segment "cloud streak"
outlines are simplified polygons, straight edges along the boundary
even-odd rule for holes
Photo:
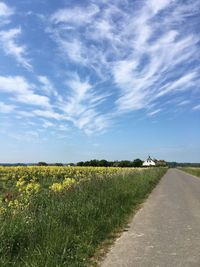
[[[14,28],[7,31],[0,31],[0,44],[6,55],[9,55],[14,57],[20,65],[29,70],[33,69],[29,61],[26,57],[27,51],[27,49],[25,45],[21,45],[17,43],[17,39],[21,34],[22,33],[21,28]]]
[[[153,104],[158,105],[156,110],[160,111],[159,104],[166,97],[172,94],[177,95],[182,91],[190,90],[196,85],[199,80],[199,68],[194,67],[197,63],[196,56],[198,49],[199,37],[196,33],[186,32],[182,21],[186,21],[188,17],[196,13],[195,9],[198,4],[191,2],[187,3],[180,6],[177,1],[165,0],[157,1],[151,0],[149,1],[142,1],[137,10],[133,11],[134,5],[127,1],[123,8],[118,4],[115,5],[107,3],[97,6],[89,5],[85,8],[79,6],[71,9],[67,9],[59,10],[51,16],[51,21],[54,26],[54,39],[71,61],[77,64],[83,64],[87,71],[95,71],[101,83],[103,75],[109,81],[113,82],[118,90],[119,97],[115,101],[115,105],[114,112],[118,115],[140,109],[147,109],[147,114],[157,114],[154,110],[150,113],[148,108]],[[79,15],[77,21],[69,18],[74,17],[76,11]],[[87,17],[87,10],[92,10],[95,12],[89,12]],[[178,21],[178,17],[182,20],[180,24]],[[98,5],[98,0],[94,3]]]
[[[0,17],[5,17],[3,18],[11,16],[13,14],[13,10],[6,5],[5,3],[1,2],[0,3]]]
[[[14,105],[10,105],[3,103],[5,102],[0,102],[0,113],[8,114],[9,113],[13,112],[15,110],[15,106]]]
[[[35,106],[48,107],[50,106],[48,97],[34,93],[34,85],[28,82],[25,78],[18,76],[9,76],[3,77],[5,76],[0,76],[0,92],[2,92],[11,95],[11,99],[16,102],[23,103],[27,105]]]
[[[195,95],[198,90],[200,66],[198,55],[200,40],[198,28],[197,29],[200,4],[196,1],[185,1],[181,3],[177,0],[164,0],[122,1],[103,1],[95,0],[88,1],[83,5],[77,2],[73,3],[70,7],[64,6],[47,15],[46,20],[44,14],[39,14],[46,27],[42,33],[49,43],[50,50],[53,55],[49,60],[51,69],[47,67],[42,74],[38,74],[41,70],[38,66],[38,73],[34,73],[29,58],[28,44],[22,46],[20,38],[24,32],[23,27],[0,28],[0,45],[5,55],[14,57],[19,65],[28,71],[32,70],[32,78],[21,75],[0,75],[0,92],[8,96],[8,103],[1,102],[1,110],[9,111],[9,105],[20,106],[18,113],[27,117],[43,119],[44,128],[54,127],[55,123],[62,122],[77,128],[89,135],[93,133],[103,132],[112,125],[115,120],[139,110],[149,118],[162,115],[167,105],[169,111],[174,112],[175,108],[187,109],[193,106],[193,110],[200,110],[195,103]],[[15,10],[0,2],[0,22],[2,18],[9,20],[15,14]],[[188,103],[188,94],[191,98]]]

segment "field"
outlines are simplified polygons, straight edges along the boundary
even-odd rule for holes
[[[133,212],[134,208],[138,206],[151,191],[166,171],[166,168],[150,168],[150,169],[87,167],[0,167],[0,267],[4,266],[57,267],[66,266],[68,267],[89,266],[92,257],[103,241],[113,237],[118,230],[126,223],[128,218]]]
[[[179,169],[183,171],[187,172],[195,176],[196,176],[200,177],[200,168],[196,167],[180,167]]]

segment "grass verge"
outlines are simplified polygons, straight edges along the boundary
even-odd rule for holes
[[[164,168],[155,168],[128,174],[124,176],[116,176],[104,179],[95,179],[81,183],[79,187],[74,191],[63,194],[53,194],[47,191],[37,195],[31,200],[31,204],[26,210],[13,216],[9,216],[0,218],[0,266],[34,267],[38,266],[45,267],[59,267],[63,266],[72,267],[76,267],[87,266],[99,245],[104,241],[112,237],[113,232],[121,227],[133,211],[145,198],[155,186],[167,170]]]
[[[200,177],[200,168],[196,167],[181,167],[177,168],[179,169],[195,176]]]

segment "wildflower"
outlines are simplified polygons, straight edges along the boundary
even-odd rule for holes
[[[50,187],[51,190],[57,193],[61,192],[63,189],[63,187],[61,183],[53,183]]]
[[[26,186],[25,191],[27,194],[35,194],[39,192],[40,190],[40,184],[38,183],[30,183]]]
[[[16,182],[16,187],[21,188],[25,183],[25,181],[19,180]]]
[[[76,180],[72,178],[66,178],[63,182],[63,187],[66,189],[72,188],[76,183]]]
[[[4,207],[0,207],[0,216],[5,214],[6,210]]]
[[[51,190],[57,193],[61,192],[65,190],[68,190],[73,188],[75,184],[77,184],[76,180],[73,178],[65,178],[63,182],[61,183],[53,183],[50,187]]]

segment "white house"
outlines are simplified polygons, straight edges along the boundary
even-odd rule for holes
[[[148,166],[154,166],[157,164],[151,159],[150,155],[143,163],[143,166],[147,167]]]

